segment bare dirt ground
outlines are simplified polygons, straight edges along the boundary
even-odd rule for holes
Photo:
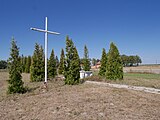
[[[48,84],[49,89],[46,91],[41,87],[43,83],[39,82],[40,83],[29,83],[29,74],[23,74],[23,79],[26,85],[32,88],[32,91],[25,94],[6,95],[5,92],[7,88],[7,84],[6,80],[8,79],[8,74],[0,72],[0,120],[160,120],[160,95],[131,90],[114,88],[110,87],[102,86],[91,84],[85,84],[85,83],[78,85],[72,86],[64,85],[63,81],[50,81]]]

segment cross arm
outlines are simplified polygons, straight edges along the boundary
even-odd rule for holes
[[[61,33],[56,32],[48,31],[41,29],[35,28],[31,28],[29,29],[41,32],[47,32],[47,33],[59,35]]]

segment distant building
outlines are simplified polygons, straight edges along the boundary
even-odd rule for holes
[[[100,61],[98,62],[97,62],[95,66],[91,66],[91,69],[99,69],[101,65]]]

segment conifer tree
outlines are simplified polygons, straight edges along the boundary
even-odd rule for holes
[[[74,85],[74,84],[78,84],[79,82],[80,72],[79,74],[80,68],[80,61],[78,53],[76,47],[74,45],[73,41],[69,39],[69,38],[67,35],[66,42],[66,51],[65,66],[64,64],[65,68],[64,74],[65,78],[65,84]]]
[[[59,74],[63,74],[64,70],[64,58],[65,60],[64,50],[62,48],[61,53],[60,62],[58,72]]]
[[[59,65],[59,61],[58,56],[55,57],[56,63],[56,69],[58,69]]]
[[[7,61],[3,60],[0,60],[0,69],[6,69],[8,65]]]
[[[83,70],[88,71],[89,71],[91,67],[90,66],[89,54],[87,46],[85,44],[84,48],[84,52],[83,65]]]
[[[33,53],[32,60],[30,70],[30,74],[31,72],[30,77],[32,82],[36,81],[39,82],[37,81],[42,81],[44,78],[45,69],[44,68],[44,54],[42,46],[39,46],[36,42],[35,46],[34,55]]]
[[[77,49],[76,48],[75,46],[73,52],[74,52],[73,55],[73,60],[71,62],[71,66],[73,77],[75,80],[75,84],[78,84],[79,83],[80,75],[80,68],[81,70],[80,64],[80,60]]]
[[[24,60],[23,63],[23,74],[25,72],[27,61],[27,56],[25,56],[23,60]]]
[[[23,56],[23,53],[21,57],[20,58],[21,63],[20,61],[21,65],[21,69],[24,74],[26,67],[25,69],[27,61],[27,57],[25,56]]]
[[[25,88],[23,86],[24,82],[22,80],[21,71],[22,73],[21,68],[20,59],[19,52],[19,48],[18,48],[14,39],[13,37],[12,41],[12,45],[10,55],[10,57],[8,61],[9,61],[9,79],[8,83],[9,83],[8,89],[8,93],[23,93],[25,92]]]
[[[92,58],[92,65],[95,66],[97,62],[95,58]]]
[[[27,59],[25,67],[25,73],[30,73],[31,60],[31,56],[28,56]]]
[[[57,74],[56,63],[55,54],[54,56],[54,51],[53,48],[48,62],[48,77],[50,78],[54,78]]]
[[[101,59],[101,66],[99,72],[100,77],[101,76],[105,76],[106,70],[107,60],[107,56],[106,51],[103,47]]]
[[[42,78],[42,81],[45,77],[45,58],[44,51],[42,45],[40,47],[40,56],[39,61],[40,59],[40,65],[39,65],[41,69],[40,70],[40,78]]]
[[[112,80],[123,79],[123,66],[121,58],[119,54],[119,53],[118,49],[114,43],[112,43],[110,44],[110,48],[109,50],[107,63],[106,68],[106,78]]]
[[[23,53],[21,57],[20,55],[20,60],[21,68],[21,72],[23,72],[25,66],[24,65],[24,58]]]

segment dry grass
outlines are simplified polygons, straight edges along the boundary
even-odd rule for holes
[[[32,88],[32,91],[25,94],[21,94],[7,95],[5,94],[0,101],[0,120],[14,120],[12,119],[19,120],[126,120],[130,119],[135,120],[158,120],[160,117],[160,95],[153,94],[136,91],[100,86],[88,84],[83,84],[72,86],[64,85],[63,81],[49,81],[48,85],[49,89],[46,92],[42,87],[43,82],[35,83],[29,83],[29,74],[23,74],[23,79],[26,85]],[[7,86],[8,73],[0,73],[0,85],[1,93],[5,93]]]
[[[124,67],[123,71],[124,69],[124,72],[128,72],[133,73],[131,72],[136,73],[149,73],[160,74],[160,65],[147,65],[149,66],[144,66],[130,67]]]

